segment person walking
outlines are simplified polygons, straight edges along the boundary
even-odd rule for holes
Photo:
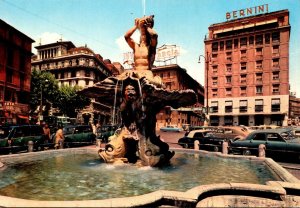
[[[50,142],[51,144],[50,139],[50,129],[47,123],[43,126],[43,127],[45,142],[45,143],[47,146]],[[48,149],[48,146],[45,148]]]
[[[58,130],[56,131],[55,140],[55,149],[58,149],[60,147],[60,143],[62,143],[63,145],[64,137],[63,131],[62,127],[63,129],[62,125],[58,125]]]

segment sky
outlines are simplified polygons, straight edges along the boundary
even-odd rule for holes
[[[297,60],[300,56],[300,0],[180,0],[0,0],[0,19],[1,19],[36,41],[33,46],[33,53],[37,52],[34,47],[40,43],[45,44],[58,41],[60,39],[67,41],[72,41],[77,47],[86,45],[96,53],[99,53],[103,58],[123,63],[124,59],[124,53],[132,51],[127,45],[123,37],[126,31],[134,25],[134,19],[147,15],[155,15],[154,19],[155,23],[154,28],[158,34],[158,47],[167,44],[176,45],[180,47],[180,55],[177,59],[177,64],[188,71],[186,72],[201,84],[204,85],[204,59],[198,64],[199,56],[205,54],[204,45],[204,38],[208,31],[208,27],[212,24],[226,21],[226,12],[267,4],[269,5],[269,12],[288,9],[290,13],[290,23],[291,27],[290,44],[290,83],[291,91],[297,93],[297,97],[300,97],[300,68]],[[137,41],[138,33],[134,33],[134,37]]]

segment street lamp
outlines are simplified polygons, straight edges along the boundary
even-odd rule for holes
[[[43,119],[42,115],[43,113],[43,101],[42,103],[43,97],[43,86],[41,82],[40,88],[41,94],[40,101],[39,116],[39,122],[41,126],[42,123],[41,122]],[[47,80],[46,78],[45,83],[48,83],[48,79]]]
[[[208,52],[207,51],[206,56],[202,55],[199,55],[199,58],[198,63],[201,63],[201,58],[202,56],[205,60],[205,64],[206,80],[206,117],[205,121],[207,126],[208,124],[209,114],[208,99],[208,75],[209,65],[210,57]]]

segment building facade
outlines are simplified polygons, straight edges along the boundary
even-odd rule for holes
[[[16,124],[23,123],[28,123],[28,118],[30,94],[31,68],[31,46],[34,41],[32,39],[0,19],[0,100],[0,120],[1,124],[6,123],[12,123]]]
[[[203,117],[202,110],[204,99],[204,89],[202,85],[201,85],[189,75],[187,74],[186,70],[182,68],[176,64],[172,64],[164,66],[159,66],[152,68],[153,74],[161,77],[163,83],[168,90],[181,90],[190,89],[194,90],[197,95],[198,100],[195,105],[177,109],[174,109],[170,107],[166,107],[158,113],[156,117],[157,119],[157,128],[168,125],[176,125],[182,127],[187,124],[192,125],[203,125]]]
[[[37,55],[32,58],[32,69],[47,71],[53,74],[58,81],[59,87],[64,85],[84,87],[91,86],[100,81],[110,76],[118,74],[118,69],[108,60],[103,60],[100,54],[95,54],[91,49],[86,46],[82,47],[77,47],[70,41],[58,41],[58,42],[49,44],[36,46],[37,51]],[[78,112],[77,118],[80,123],[96,122],[103,123],[110,123],[112,107],[110,106],[103,105],[100,100],[92,99],[91,105]]]
[[[244,125],[249,126],[266,124],[287,125],[289,110],[289,44],[290,34],[289,13],[288,9],[279,11],[252,16],[215,24],[209,26],[209,34],[204,41],[205,45],[206,57],[209,62],[206,72],[206,89],[208,89],[208,97],[209,117],[210,125]]]
[[[295,125],[299,126],[300,124],[300,98],[298,98],[292,93],[290,93],[289,102],[289,116],[288,125]]]

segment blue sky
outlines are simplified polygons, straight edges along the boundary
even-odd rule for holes
[[[144,10],[146,15],[155,14],[155,23],[154,28],[159,35],[158,46],[166,44],[175,44],[181,47],[181,54],[178,58],[178,64],[182,67],[187,69],[187,71],[191,76],[202,84],[204,84],[204,63],[198,63],[198,59],[199,55],[204,55],[204,37],[208,32],[208,26],[212,24],[226,21],[225,13],[231,11],[265,4],[269,4],[269,12],[286,9],[290,10],[290,23],[291,27],[290,46],[290,77],[291,91],[297,91],[297,97],[300,97],[300,75],[299,64],[296,59],[300,57],[300,0],[184,0],[0,0],[0,18],[27,35],[36,41],[35,45],[41,42],[43,44],[56,41],[62,36],[63,40],[68,40],[73,42],[77,46],[82,46],[86,44],[90,48],[104,57],[115,61],[123,62],[123,53],[129,51],[123,38],[124,33],[133,26],[135,18],[144,16]]]

